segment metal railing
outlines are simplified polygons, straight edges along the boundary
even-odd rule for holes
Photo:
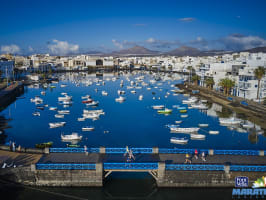
[[[159,148],[159,153],[166,154],[188,154],[186,153],[190,154],[193,154],[195,151],[195,149],[173,149],[163,148]],[[205,152],[203,153],[208,153],[208,150],[206,149],[197,149],[199,153]]]
[[[158,163],[103,163],[103,166],[104,170],[154,170],[158,169]]]
[[[257,150],[214,150],[214,155],[259,155],[259,151]]]
[[[122,153],[122,154],[126,152],[126,148],[105,148],[105,153],[109,154],[110,153]],[[133,152],[134,153],[153,153],[153,148],[130,148]]]
[[[84,153],[85,151],[85,149],[83,148],[50,148],[49,151],[51,153]],[[99,153],[100,151],[100,149],[98,148],[87,148],[87,152],[92,153]]]
[[[170,170],[185,171],[224,171],[224,165],[216,165],[196,164],[166,164],[165,167],[166,170]]]
[[[65,163],[59,164],[36,164],[36,169],[41,170],[94,170],[96,169],[96,165],[95,163],[79,164]]]
[[[256,156],[260,155],[260,151],[258,150],[218,150],[214,149],[213,152],[214,155],[252,155]],[[159,153],[164,154],[193,154],[195,150],[196,149],[182,149],[174,148],[176,149],[163,148],[159,148]],[[49,151],[51,153],[85,153],[84,148],[50,148]],[[126,148],[104,148],[106,154],[123,154],[126,152]],[[154,153],[152,148],[129,148],[135,153],[150,154]],[[87,152],[90,153],[100,153],[100,148],[87,148]],[[206,149],[197,149],[199,153],[205,152],[204,153],[208,154],[210,150]],[[266,155],[266,151],[264,149],[264,155]]]
[[[266,167],[264,164],[263,166],[257,165],[231,165],[230,167],[230,171],[238,171],[253,172],[266,172]]]

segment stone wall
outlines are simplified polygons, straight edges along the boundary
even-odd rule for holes
[[[158,187],[234,187],[235,185],[235,177],[240,176],[245,176],[249,178],[249,186],[251,187],[254,181],[263,176],[264,175],[265,177],[265,172],[231,172],[227,173],[222,171],[166,171],[165,174],[164,178],[159,179],[157,182]]]
[[[35,176],[36,178],[36,185],[41,186],[102,186],[102,176],[97,175],[96,170],[36,170]]]

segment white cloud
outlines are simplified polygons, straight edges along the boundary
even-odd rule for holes
[[[116,40],[117,39],[112,39],[112,43],[117,47],[121,49],[123,48],[123,43]]]
[[[154,38],[150,38],[145,41],[148,43],[154,43],[155,41],[155,39]]]
[[[266,40],[260,37],[256,36],[246,36],[239,34],[234,34],[220,39],[219,42],[223,44],[221,45],[224,45],[225,49],[230,50],[244,50],[262,46],[266,46]]]
[[[49,44],[48,47],[48,48],[52,54],[61,55],[66,55],[71,53],[75,53],[79,51],[79,45],[74,44],[70,44],[66,41],[53,40],[53,44]]]
[[[177,20],[184,22],[191,22],[196,20],[196,18],[191,17],[188,17],[184,18],[180,18]]]
[[[1,52],[4,53],[9,53],[13,54],[21,52],[20,51],[20,47],[14,44],[10,45],[7,45],[1,46]]]

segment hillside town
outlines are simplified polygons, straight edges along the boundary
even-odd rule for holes
[[[10,54],[3,54],[0,58],[0,70],[2,81],[6,78],[10,80],[14,77],[14,73],[21,72],[26,72],[29,74],[33,74],[46,72],[65,71],[83,71],[90,70],[113,69],[147,70],[172,72],[189,74],[188,81],[200,86],[212,88],[217,91],[223,91],[228,94],[259,102],[266,97],[266,78],[265,74],[266,62],[266,53],[260,52],[256,53],[242,52],[237,53],[209,56],[186,56],[146,55],[109,56],[87,55],[65,56],[51,56],[48,54],[37,54],[29,56],[14,56]],[[222,80],[231,80],[228,87],[223,85]],[[40,76],[29,76],[34,80],[38,80]],[[256,74],[255,72],[259,67],[263,71]]]

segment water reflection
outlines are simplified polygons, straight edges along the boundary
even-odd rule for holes
[[[26,91],[25,99],[18,100],[18,106],[14,108],[14,104],[9,107],[14,118],[10,123],[13,128],[8,130],[10,139],[15,140],[22,145],[34,146],[37,143],[41,143],[49,141],[53,141],[54,147],[65,147],[66,143],[61,141],[60,137],[61,133],[70,134],[74,132],[80,133],[84,136],[81,141],[73,141],[72,144],[84,145],[94,147],[104,146],[109,147],[119,147],[129,145],[137,147],[146,147],[156,146],[168,148],[196,148],[210,148],[231,149],[234,147],[239,149],[244,148],[256,148],[261,149],[265,140],[263,137],[264,132],[261,127],[248,120],[246,116],[237,114],[232,111],[218,104],[210,102],[200,98],[196,100],[176,88],[174,84],[182,82],[182,76],[178,74],[157,73],[143,72],[118,72],[113,73],[105,73],[100,78],[96,74],[82,73],[70,73],[56,74],[48,80],[30,85]],[[183,123],[178,124],[180,128],[200,127],[199,132],[191,137],[191,134],[177,133],[172,133],[164,126],[167,124],[175,124],[180,121]],[[151,108],[154,105],[162,105],[174,111],[170,114],[164,115],[159,115],[157,111]],[[102,109],[105,114],[101,117],[96,118],[91,115],[85,115],[89,119],[83,119],[84,117],[84,110],[95,110]],[[172,136],[180,138],[190,136],[188,143],[182,146],[170,143]],[[82,103],[82,97],[90,94],[94,102],[98,102],[97,107],[87,106]],[[65,120],[66,126],[54,129],[50,129],[48,124],[52,122],[59,122]],[[73,97],[71,103],[66,101],[58,102],[58,97],[62,96],[65,93]],[[44,102],[37,106],[29,101],[32,98],[36,98],[36,96],[42,98]],[[87,126],[92,126],[96,129],[91,132],[83,132],[82,128]],[[62,116],[56,113],[63,110],[69,110],[69,115]],[[256,143],[254,143],[251,131],[253,127],[257,135]],[[120,96],[125,97],[126,100],[120,103],[114,101]],[[40,116],[33,116],[34,111],[40,112]],[[229,123],[231,119],[236,121],[240,120],[239,123]],[[9,114],[7,109],[3,113],[5,117]],[[222,142],[225,140],[229,142],[226,145]],[[220,123],[221,119],[227,123]],[[56,110],[50,110],[56,106]],[[200,140],[203,136],[204,134],[204,140]],[[44,108],[42,111],[37,108]],[[107,91],[107,95],[102,94]],[[248,138],[248,133],[252,136]]]

